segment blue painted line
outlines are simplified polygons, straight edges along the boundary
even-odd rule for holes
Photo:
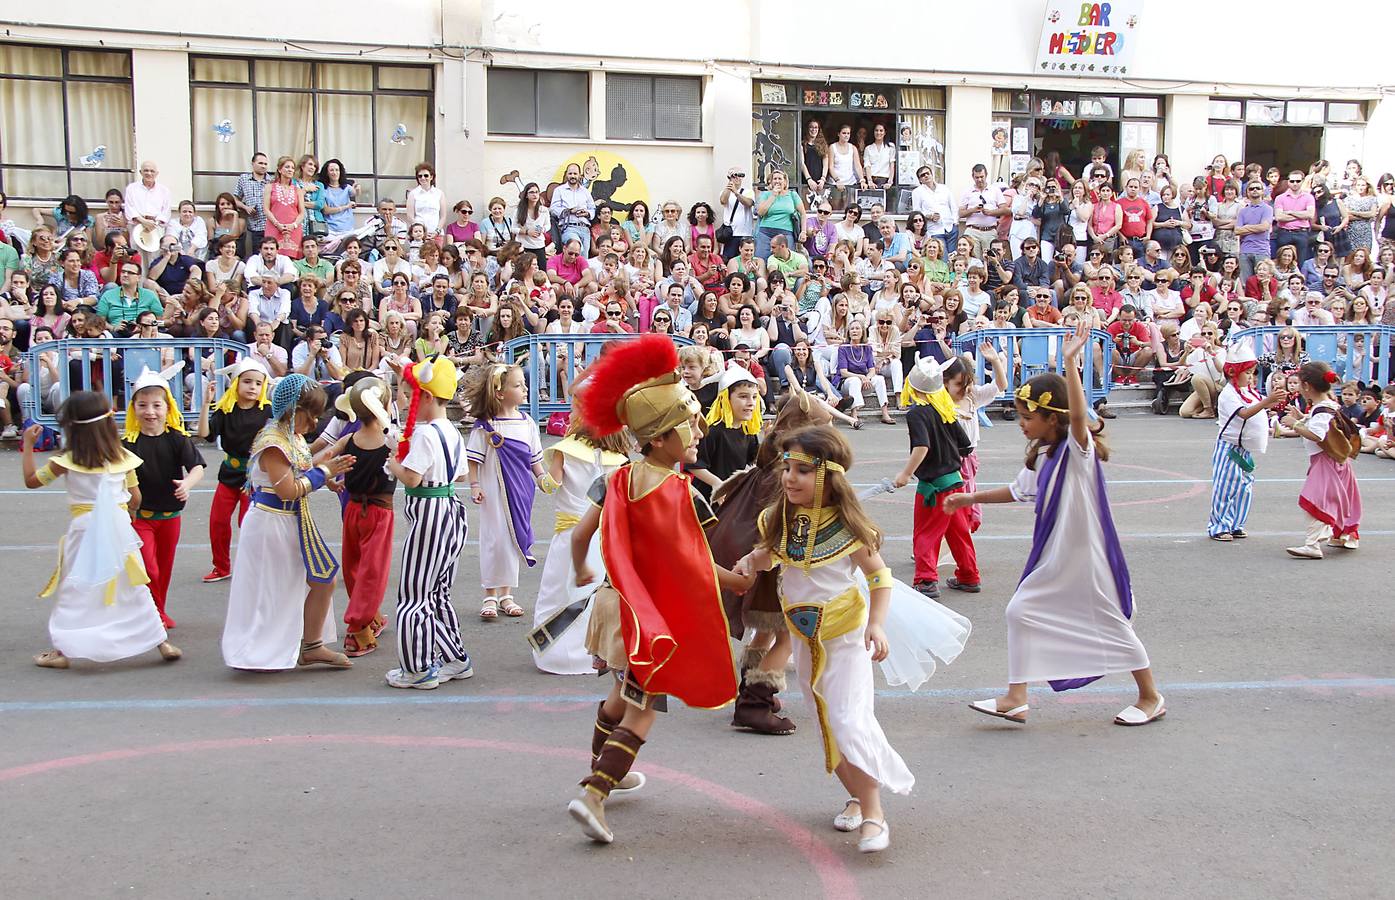
[[[593,703],[603,698],[603,694],[541,695],[457,694],[440,692],[401,694],[385,688],[382,694],[339,697],[278,697],[36,701],[0,701],[0,713],[109,711],[116,712],[144,711],[215,710],[254,708],[327,707],[332,708],[412,705],[464,705],[471,706],[501,704],[551,705]],[[1269,691],[1290,692],[1318,689],[1357,691],[1395,687],[1395,677],[1389,678],[1347,678],[1226,682],[1169,683],[1160,686],[1168,693],[1215,693]],[[971,689],[932,689],[915,692],[885,689],[875,692],[880,699],[975,699],[997,695],[1003,685]],[[1131,685],[1121,684],[1088,686],[1071,693],[1110,695],[1132,693]],[[1032,693],[1044,695],[1053,693],[1047,688],[1031,688]]]

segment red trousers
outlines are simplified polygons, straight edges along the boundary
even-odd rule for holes
[[[933,507],[927,506],[923,497],[919,495],[915,496],[913,518],[913,552],[915,564],[915,581],[938,581],[937,570],[941,541],[946,541],[956,564],[955,578],[963,584],[977,584],[980,580],[976,559],[976,552],[972,541],[969,508],[964,508],[946,516],[942,500],[949,495],[963,491],[962,484],[938,496]]]
[[[343,620],[352,633],[369,626],[378,614],[385,595],[391,565],[394,510],[352,499],[344,509],[342,540],[342,574],[349,600]]]
[[[244,491],[232,488],[220,482],[213,497],[209,523],[209,534],[213,560],[213,570],[222,573],[231,573],[230,549],[232,531],[231,518],[236,508],[239,528],[250,504],[250,495]]]
[[[149,588],[165,628],[172,628],[175,624],[166,613],[167,593],[181,531],[181,518],[155,519],[140,518],[139,513],[132,523],[135,531],[142,541],[141,554],[149,580]]]

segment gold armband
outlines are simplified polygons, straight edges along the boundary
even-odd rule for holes
[[[558,482],[547,472],[544,472],[538,476],[537,483],[540,490],[545,494],[549,495],[555,492],[559,486]]]
[[[302,477],[297,477],[296,482],[300,490],[300,497],[308,496],[312,491],[312,485],[308,478]]]
[[[59,473],[53,468],[52,464],[47,464],[36,472],[36,478],[40,486],[45,486],[51,483],[59,477]]]
[[[884,566],[870,574],[867,578],[869,589],[874,590],[881,588],[891,588],[892,579],[892,573],[889,567]]]

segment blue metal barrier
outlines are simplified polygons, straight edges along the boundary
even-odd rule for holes
[[[982,383],[993,378],[987,359],[978,353],[978,346],[986,341],[992,343],[1004,361],[1008,385],[997,400],[1011,400],[1020,386],[1032,377],[1050,371],[1063,373],[1063,362],[1060,350],[1063,341],[1074,334],[1073,328],[979,329],[954,338],[952,345],[957,352],[970,354],[975,359],[976,383]],[[1091,346],[1083,355],[1082,381],[1091,407],[1106,399],[1113,385],[1112,337],[1106,330],[1091,330]],[[1101,348],[1103,370],[1096,386],[1095,346]]]
[[[1382,386],[1389,383],[1392,338],[1395,334],[1395,327],[1384,325],[1346,324],[1330,326],[1272,325],[1252,327],[1232,332],[1227,339],[1228,344],[1250,339],[1257,357],[1263,357],[1282,331],[1291,327],[1304,338],[1304,350],[1310,360],[1328,363],[1344,379],[1370,381],[1374,371],[1374,381]],[[1357,338],[1361,338],[1362,349],[1358,350]],[[1347,345],[1344,351],[1340,347],[1343,339]]]
[[[24,404],[24,415],[38,424],[58,428],[56,409],[74,390],[94,390],[94,383],[112,401],[118,426],[124,423],[128,386],[147,368],[157,371],[182,359],[186,365],[171,385],[171,390],[187,422],[196,418],[210,377],[214,378],[218,393],[226,389],[227,376],[205,374],[201,365],[191,364],[209,354],[218,354],[214,368],[219,368],[247,354],[247,344],[221,338],[100,339],[96,338],[64,338],[32,345],[23,356],[29,389]],[[45,386],[40,356],[49,356],[56,368],[56,379]],[[184,380],[185,375],[193,377],[187,399]],[[50,404],[44,388],[55,391]]]
[[[570,411],[569,387],[580,370],[595,360],[605,343],[635,339],[643,335],[633,334],[531,334],[518,337],[504,345],[502,359],[523,365],[528,388],[528,413],[537,421],[545,420],[552,413]],[[675,335],[672,339],[677,347],[692,344],[690,339]]]

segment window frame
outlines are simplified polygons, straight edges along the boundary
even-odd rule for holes
[[[199,134],[199,123],[194,121],[195,105],[191,100],[197,89],[244,90],[251,92],[252,127],[254,152],[264,152],[274,160],[280,151],[266,149],[259,140],[258,95],[264,93],[296,94],[309,95],[311,103],[310,112],[311,151],[320,163],[334,155],[321,153],[318,128],[321,96],[369,97],[370,102],[370,126],[372,157],[369,167],[353,172],[355,182],[372,182],[374,202],[382,199],[380,185],[384,182],[414,181],[415,172],[392,173],[379,171],[377,134],[371,129],[376,128],[379,96],[399,96],[423,98],[427,101],[426,134],[417,137],[423,151],[417,159],[435,165],[435,66],[427,64],[329,59],[290,60],[272,57],[216,54],[190,54],[188,60],[191,134]],[[259,60],[270,63],[303,62],[311,66],[311,88],[299,88],[258,85],[255,67]],[[319,68],[321,64],[369,67],[372,88],[368,91],[318,87]],[[248,68],[246,82],[203,81],[195,79],[195,66],[199,60],[229,61],[234,60],[245,62]],[[426,89],[383,88],[379,82],[382,68],[409,68],[424,70],[428,76]],[[239,177],[246,170],[234,172],[193,168],[192,174],[196,187],[200,178],[217,177]],[[371,205],[359,200],[355,206]],[[194,155],[191,145],[191,164]]]
[[[110,172],[123,176],[127,185],[135,179],[134,112],[134,80],[131,74],[124,78],[111,76],[75,75],[71,73],[70,54],[74,52],[92,52],[126,56],[127,72],[132,72],[133,63],[130,50],[82,47],[64,47],[15,41],[2,41],[6,45],[16,47],[31,47],[59,51],[62,70],[58,76],[18,74],[0,71],[0,80],[57,83],[61,85],[65,161],[63,165],[15,164],[4,162],[4,136],[0,133],[0,192],[4,193],[7,201],[39,202],[58,201],[73,194],[73,175],[75,171],[90,173]],[[73,165],[73,152],[68,118],[69,114],[68,84],[73,82],[124,85],[129,89],[128,118],[132,129],[126,136],[130,146],[133,167],[129,169],[109,168],[102,166],[91,168]],[[64,172],[67,193],[58,197],[20,195],[11,192],[5,182],[4,169],[49,172]],[[84,200],[101,205],[102,197],[83,197]],[[125,183],[112,186],[124,190]]]
[[[659,141],[667,143],[701,144],[704,138],[703,105],[705,94],[705,79],[699,75],[620,72],[610,72],[607,78],[606,141]],[[657,79],[696,81],[698,93],[697,107],[698,111],[698,128],[696,137],[658,137],[657,132],[657,104],[653,101]],[[609,80],[616,77],[647,80],[649,86],[650,136],[637,138],[629,135],[618,136],[611,132],[609,112]]]
[[[535,138],[561,140],[586,139],[590,137],[590,109],[593,98],[591,92],[591,79],[589,71],[570,69],[544,70],[520,66],[489,66],[486,73],[486,99],[487,109],[493,105],[488,98],[494,71],[503,71],[526,74],[532,79],[533,89],[533,126],[531,132],[496,131],[490,126],[486,114],[486,132],[489,137],[516,138]],[[586,114],[581,128],[576,134],[556,135],[540,135],[538,118],[541,105],[539,93],[539,75],[543,70],[551,74],[566,74],[579,76],[584,84],[586,95]]]

